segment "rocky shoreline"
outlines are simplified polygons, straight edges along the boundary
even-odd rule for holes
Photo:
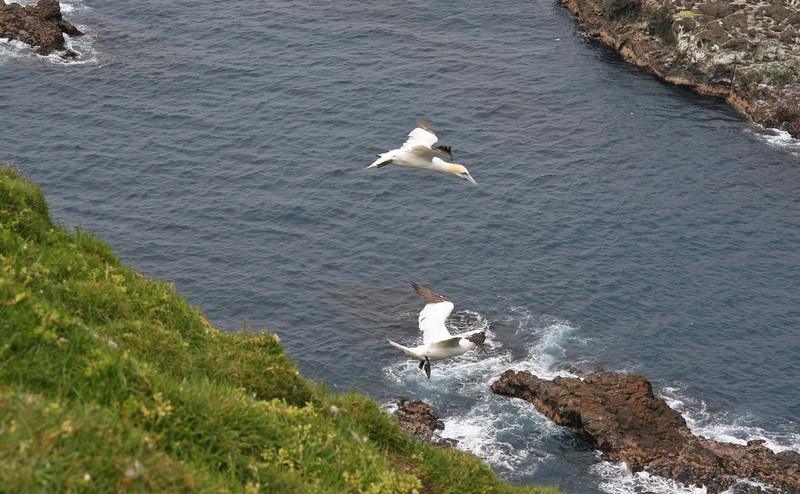
[[[84,34],[70,23],[63,19],[59,2],[55,0],[39,0],[36,5],[27,5],[23,6],[17,3],[4,4],[5,2],[0,3],[0,37],[10,40],[16,40],[31,46],[41,55],[48,55],[55,51],[63,52],[61,56],[67,58],[75,58],[78,54],[65,48],[65,41],[64,34],[72,36],[79,36]]]
[[[743,480],[754,480],[763,485],[738,484],[732,492],[791,494],[800,492],[800,453],[789,451],[775,453],[763,445],[764,441],[751,441],[745,445],[719,442],[692,434],[681,414],[654,396],[650,382],[643,375],[596,372],[582,379],[561,377],[550,380],[541,379],[527,371],[517,372],[508,370],[491,386],[495,394],[520,398],[533,403],[539,411],[560,425],[574,428],[589,442],[598,448],[606,460],[624,462],[632,472],[643,471],[675,480],[685,485],[704,485],[710,494],[722,493]]]
[[[626,60],[651,72],[665,81],[692,88],[702,93],[724,98],[734,107],[742,111],[753,121],[764,126],[786,130],[795,138],[800,138],[800,11],[797,0],[561,0],[575,15],[588,34],[618,51]]]
[[[682,415],[654,395],[651,384],[645,377],[634,374],[595,372],[583,378],[559,377],[552,380],[541,379],[527,371],[517,372],[508,370],[490,387],[495,394],[523,399],[534,404],[538,411],[559,425],[572,428],[591,445],[600,451],[604,460],[625,463],[631,472],[645,471],[650,474],[674,480],[686,486],[703,486],[709,494],[731,493],[738,494],[800,494],[800,453],[793,451],[774,452],[765,446],[763,440],[750,441],[745,445],[721,442],[692,434]],[[455,440],[441,437],[438,431],[444,430],[444,423],[430,406],[418,400],[399,400],[395,414],[401,429],[420,440],[451,448],[459,443]]]

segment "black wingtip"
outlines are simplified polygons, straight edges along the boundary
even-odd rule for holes
[[[485,342],[486,338],[485,332],[481,331],[479,332],[471,335],[466,338],[469,342],[470,341],[476,345],[482,346]]]
[[[424,117],[419,117],[417,121],[417,126],[428,132],[435,135],[435,132],[432,127],[429,121]]]
[[[426,303],[431,303],[448,302],[450,300],[412,281],[410,281],[415,290],[417,294],[423,298]]]

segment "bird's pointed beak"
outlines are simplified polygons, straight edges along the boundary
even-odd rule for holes
[[[476,181],[472,178],[470,174],[468,172],[461,175],[461,176],[471,182],[472,184],[477,185],[478,185]]]

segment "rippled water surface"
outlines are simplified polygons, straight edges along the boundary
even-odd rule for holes
[[[800,252],[800,146],[779,131],[759,129],[720,101],[660,83],[583,35],[569,12],[552,1],[206,2],[71,0],[62,4],[66,18],[88,34],[69,41],[82,57],[71,62],[39,57],[14,44],[0,44],[0,112],[3,116],[2,155],[45,189],[54,217],[67,225],[82,225],[105,237],[124,260],[152,276],[168,279],[224,331],[239,331],[244,320],[277,333],[305,376],[345,389],[356,387],[388,405],[400,397],[421,398],[434,406],[445,421],[445,431],[511,481],[558,484],[569,493],[694,492],[667,482],[631,475],[619,466],[600,462],[596,454],[570,431],[555,426],[524,402],[493,396],[488,387],[506,368],[529,369],[541,376],[569,375],[598,369],[638,372],[652,380],[657,393],[685,415],[696,433],[728,441],[764,438],[774,450],[800,449]],[[413,345],[419,340],[415,317],[423,305],[408,282],[413,280],[455,301],[452,328],[459,330],[483,328],[490,336],[490,352],[434,364],[431,380],[385,339]],[[364,171],[376,154],[401,144],[419,116],[428,116],[440,139],[480,184],[476,187],[456,177],[391,166]]]

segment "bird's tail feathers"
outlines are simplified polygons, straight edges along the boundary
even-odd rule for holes
[[[375,167],[379,168],[392,163],[393,156],[389,153],[385,153],[381,154],[377,154],[378,159],[375,160],[372,164],[365,168],[366,169]]]
[[[401,350],[406,354],[411,357],[421,360],[425,360],[425,357],[417,354],[410,348],[406,347],[387,339],[388,342],[395,347]]]
[[[388,342],[392,345],[398,348],[403,350],[407,349],[407,348],[399,344],[387,339]]]

